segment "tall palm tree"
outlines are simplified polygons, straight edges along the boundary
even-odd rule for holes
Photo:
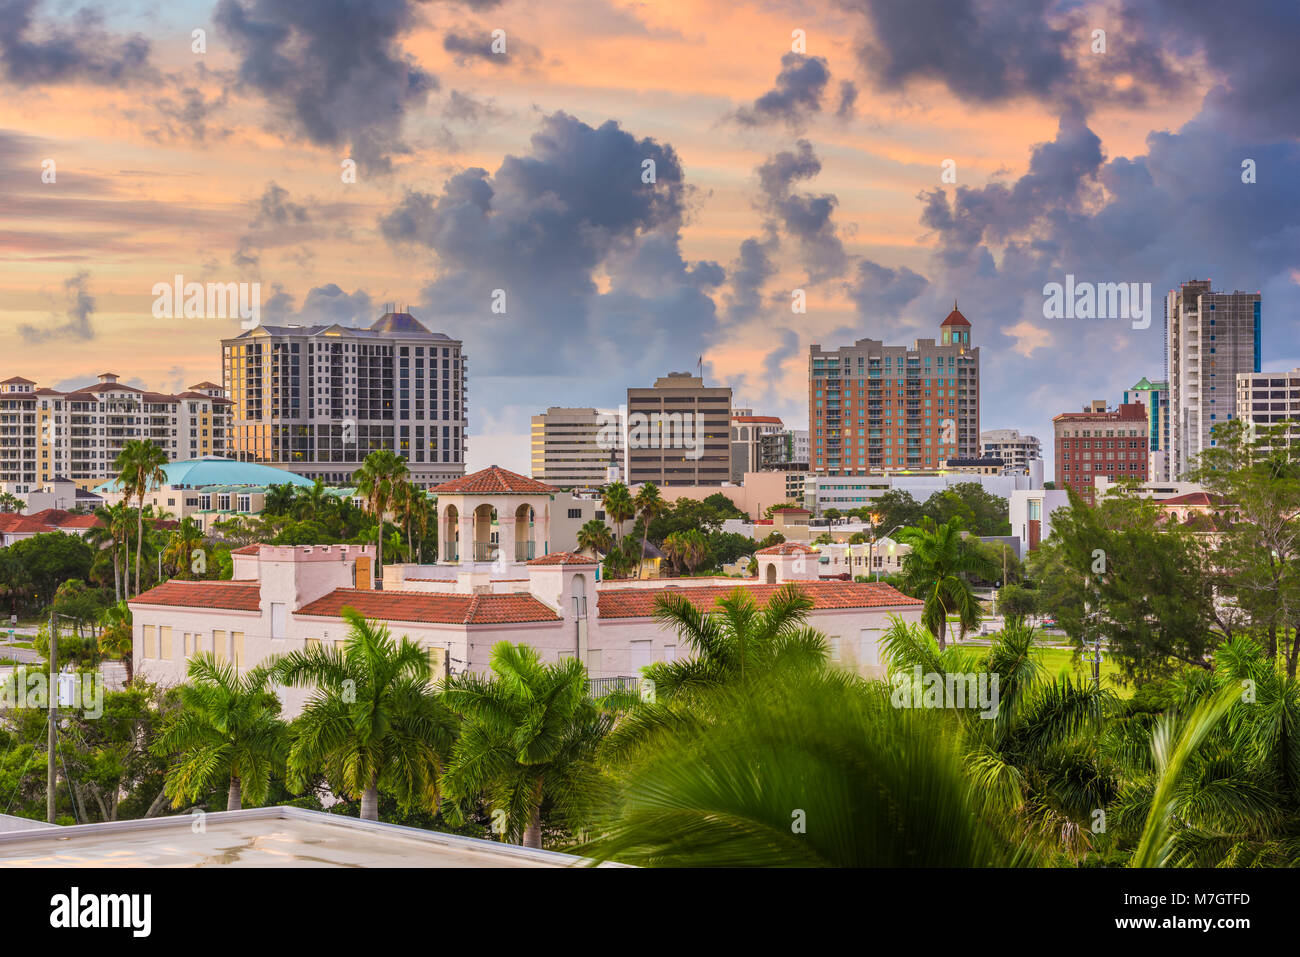
[[[612,533],[605,523],[596,519],[590,519],[579,530],[577,534],[577,544],[580,550],[586,552],[591,552],[593,556],[599,560],[601,556],[609,552],[613,541]]]
[[[113,567],[114,580],[115,602],[124,598],[121,577],[120,558],[117,548],[118,544],[117,531],[114,525],[113,514],[110,508],[105,506],[97,506],[92,514],[99,520],[99,525],[90,528],[85,535],[85,540],[99,552],[108,547]]]
[[[653,483],[647,482],[640,487],[634,501],[637,516],[643,525],[643,537],[640,561],[638,565],[638,577],[640,577],[640,568],[644,565],[646,548],[650,524],[657,518],[669,510],[670,506],[660,495],[658,487]]]
[[[151,442],[144,440],[129,440],[115,460],[118,480],[128,501],[133,496],[137,501],[137,531],[135,573],[136,596],[139,594],[141,579],[141,551],[144,535],[143,525],[144,497],[151,489],[159,486],[167,480],[163,467],[169,462],[165,451]]]
[[[245,795],[255,805],[266,799],[272,774],[283,764],[287,737],[285,723],[279,718],[280,702],[269,686],[270,674],[266,668],[253,668],[240,677],[234,665],[207,653],[191,658],[188,670],[189,682],[180,688],[181,705],[172,724],[165,729],[152,747],[155,754],[176,756],[167,774],[165,792],[176,808],[201,797],[228,776],[227,810],[240,810]]]
[[[583,777],[591,770],[596,746],[608,728],[609,720],[589,697],[585,667],[575,659],[549,664],[543,663],[535,649],[502,641],[493,647],[490,660],[492,678],[469,673],[451,678],[442,697],[463,718],[462,730],[442,782],[449,796],[461,800],[485,794],[493,810],[505,811],[506,830],[526,847],[541,848],[541,808],[548,799],[562,815],[571,808]]]
[[[364,461],[354,474],[357,490],[365,501],[367,510],[377,521],[377,550],[376,577],[382,576],[383,550],[383,529],[386,514],[400,493],[399,488],[409,479],[409,472],[405,460],[389,450],[376,450],[369,453]]]
[[[935,525],[928,517],[921,528],[906,528],[898,533],[897,540],[910,546],[911,550],[903,561],[904,586],[914,591],[925,602],[922,621],[937,638],[940,651],[946,647],[947,616],[952,613],[959,615],[959,629],[961,636],[978,626],[980,613],[979,603],[969,582],[963,577],[963,573],[973,573],[990,580],[996,577],[998,569],[960,535],[960,522],[954,519],[942,525]]]
[[[615,482],[606,488],[602,497],[602,502],[607,518],[614,528],[616,540],[621,543],[622,539],[622,525],[634,516],[636,511],[634,502],[626,485],[621,482]]]
[[[290,786],[301,790],[310,775],[321,769],[334,792],[361,799],[360,817],[378,821],[378,789],[394,790],[402,803],[413,806],[434,807],[438,799],[437,782],[443,759],[454,738],[454,719],[434,694],[429,651],[405,637],[394,642],[387,627],[345,608],[342,613],[350,628],[342,648],[318,646],[286,655],[271,663],[274,679],[288,686],[313,686],[315,691],[293,727],[288,763]]]
[[[814,602],[794,584],[782,585],[761,608],[747,589],[738,588],[716,602],[714,609],[700,610],[685,594],[665,593],[656,598],[654,619],[659,626],[673,631],[692,653],[688,658],[652,664],[643,671],[654,684],[656,695],[670,699],[679,695],[690,695],[746,680],[771,671],[795,667],[820,669],[827,660],[827,637],[805,623]]]
[[[125,684],[129,686],[133,680],[133,632],[132,615],[125,599],[120,599],[102,612],[100,623],[101,628],[98,638],[99,649],[105,656],[122,661],[126,671],[126,679]]]
[[[192,559],[194,551],[202,548],[205,540],[203,529],[193,518],[185,517],[170,535],[163,555],[163,562],[174,567],[179,578],[187,580],[192,577]]]

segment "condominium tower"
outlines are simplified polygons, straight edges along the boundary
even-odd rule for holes
[[[1149,472],[1152,480],[1168,481],[1168,451],[1170,440],[1169,388],[1167,382],[1152,382],[1144,377],[1123,394],[1123,404],[1140,403],[1147,409]]]
[[[1169,292],[1165,306],[1168,375],[1171,421],[1168,474],[1159,478],[1178,479],[1195,465],[1195,456],[1215,443],[1210,433],[1215,425],[1232,419],[1236,411],[1236,376],[1244,372],[1261,371],[1261,299],[1259,293],[1212,291],[1210,280],[1192,280]]]
[[[971,324],[958,310],[954,308],[940,326],[941,341],[917,339],[912,348],[885,345],[880,341],[865,338],[835,350],[824,350],[816,343],[810,347],[809,387],[810,472],[815,475],[860,475],[872,472],[938,468],[950,458],[971,458],[980,456],[979,399],[979,348],[971,346]]]
[[[466,361],[461,342],[431,331],[407,312],[388,312],[367,329],[333,325],[258,326],[222,343],[225,386],[235,405],[232,438],[237,457],[333,482],[346,482],[371,450],[390,450],[405,459],[413,481],[425,487],[464,475],[467,440]]]
[[[203,381],[178,394],[152,392],[119,382],[116,373],[100,373],[97,383],[70,389],[39,388],[34,381],[17,375],[0,382],[0,488],[15,494],[31,492],[61,476],[84,488],[115,476],[114,463],[123,446],[131,440],[147,440],[160,447],[171,461],[229,455],[229,403],[220,386]]]

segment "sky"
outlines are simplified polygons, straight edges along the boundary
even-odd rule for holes
[[[702,364],[708,382],[732,386],[736,404],[807,429],[807,350],[872,337],[895,345],[932,337],[956,300],[982,360],[982,428],[1019,428],[1050,442],[1052,416],[1164,374],[1162,297],[1182,280],[1209,277],[1217,288],[1263,293],[1264,369],[1300,367],[1300,56],[1300,5],[1291,0],[1118,0],[1096,3],[1002,0],[832,0],[815,3],[585,0],[242,0],[100,3],[0,0],[0,379],[17,374],[54,387],[86,383],[102,370],[158,391],[220,378],[220,339],[240,332],[238,318],[154,318],[154,284],[173,280],[259,283],[263,322],[372,323],[390,302],[402,304],[433,330],[464,340],[469,362],[470,467],[529,468],[528,418],[550,406],[618,406],[628,388]],[[1150,283],[1156,300],[1149,329],[1121,319],[1045,318],[1044,285],[1075,281]]]

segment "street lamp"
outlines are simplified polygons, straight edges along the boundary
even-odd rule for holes
[[[873,537],[870,543],[869,554],[869,574],[874,565],[874,545],[877,538],[874,532],[873,526]],[[883,535],[877,537],[881,538],[885,538],[904,525],[900,524],[895,526]],[[879,569],[876,572],[876,581],[879,581]]]

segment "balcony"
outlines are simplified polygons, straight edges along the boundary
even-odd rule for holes
[[[535,556],[535,542],[531,541],[519,541],[515,543],[515,562],[522,562],[532,560]]]

